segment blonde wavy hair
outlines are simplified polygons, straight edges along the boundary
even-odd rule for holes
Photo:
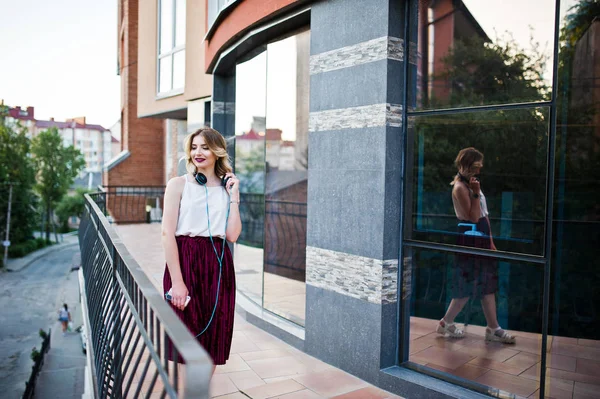
[[[184,143],[184,148],[186,156],[186,170],[191,173],[196,173],[196,167],[193,163],[191,153],[192,143],[195,137],[199,135],[204,138],[204,140],[209,149],[217,158],[215,165],[215,174],[220,178],[233,171],[229,160],[229,156],[227,152],[227,143],[224,137],[215,129],[204,127],[186,136]]]

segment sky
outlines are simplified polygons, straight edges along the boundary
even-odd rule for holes
[[[0,0],[0,98],[8,106],[35,107],[35,119],[48,119],[53,116],[59,122],[71,117],[85,116],[87,123],[99,124],[109,129],[120,118],[120,78],[117,74],[117,0]]]

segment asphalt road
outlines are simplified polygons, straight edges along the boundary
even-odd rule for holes
[[[74,256],[79,252],[79,247],[71,246],[50,253],[35,261],[19,272],[0,272],[0,395],[4,398],[20,398],[25,388],[25,383],[29,378],[33,363],[30,359],[30,354],[33,347],[41,348],[41,339],[38,334],[39,329],[58,328],[57,317],[58,306],[64,295],[63,290],[66,284],[73,279],[77,279],[77,272],[70,272]]]

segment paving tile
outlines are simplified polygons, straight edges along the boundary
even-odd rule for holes
[[[600,361],[597,361],[585,359],[579,359],[575,362],[577,363],[576,372],[582,374],[586,374],[591,375],[600,376]]]
[[[588,384],[579,382],[575,382],[574,386],[574,390],[573,399],[590,399],[594,398],[597,399],[600,395],[600,385]]]
[[[591,384],[600,385],[600,376],[596,375],[591,375],[572,372],[550,368],[547,368],[547,378],[558,378],[577,382],[581,382]],[[540,380],[540,366],[541,365],[537,364],[528,369],[519,375],[522,377],[527,378],[538,381]]]
[[[524,371],[519,367],[512,366],[501,362],[499,362],[489,359],[479,357],[472,360],[467,363],[470,365],[502,372],[513,375],[519,375]]]
[[[565,380],[551,377],[547,379],[546,383],[545,396],[550,397],[554,399],[571,399],[573,395],[574,383],[573,381]]]
[[[541,356],[532,354],[525,352],[521,352],[503,362],[505,364],[519,368],[523,371],[540,362],[541,360]]]
[[[600,359],[600,348],[582,346],[575,344],[575,345],[558,342],[554,341],[552,345],[552,353],[564,355],[569,356],[574,356],[578,358],[593,360]]]
[[[547,366],[554,369],[558,369],[562,370],[576,372],[577,358],[569,356],[561,355],[552,353],[548,353],[547,358]]]
[[[266,384],[253,370],[247,370],[249,371],[244,371],[229,373],[227,375],[240,391],[241,390],[247,389]]]
[[[239,339],[233,338],[230,353],[234,354],[236,353],[251,352],[260,351],[260,348],[254,344],[254,343],[249,340],[245,339]]]
[[[455,369],[472,360],[474,356],[466,354],[461,351],[451,351],[437,347],[430,347],[414,355],[420,359],[424,359],[441,366],[451,369]]]
[[[366,382],[359,379],[349,374],[337,369],[333,369],[320,372],[303,375],[293,378],[297,381],[311,390],[322,396],[329,397],[349,392],[369,386]]]
[[[268,384],[276,382],[284,381],[286,380],[293,379],[299,375],[297,374],[292,374],[290,375],[282,376],[278,377],[268,378],[264,378],[263,381]]]
[[[246,361],[261,359],[273,358],[284,357],[290,356],[290,352],[286,350],[282,349],[272,349],[268,350],[264,350],[252,352],[246,352],[240,353],[240,356]]]
[[[576,338],[565,337],[557,336],[553,336],[553,344],[562,344],[577,345],[578,343],[578,339]]]
[[[228,376],[225,374],[215,374],[212,378],[210,386],[210,392],[211,396],[221,396],[227,394],[233,393],[238,391],[238,389]]]
[[[242,393],[240,392],[237,392],[233,393],[215,397],[212,398],[219,399],[248,399],[248,397]]]
[[[459,352],[463,354],[469,355],[472,357],[479,357],[501,362],[505,361],[519,353],[518,351],[511,349],[505,345],[497,343],[487,343],[475,342],[453,352]]]
[[[457,369],[453,370],[452,374],[470,380],[474,380],[489,371],[489,369],[472,365],[468,363],[464,365],[457,368]]]
[[[248,361],[247,364],[262,378],[269,378],[295,374],[303,374],[312,371],[305,365],[292,356],[277,358],[263,359]]]
[[[334,367],[316,358],[301,352],[298,352],[293,355],[296,359],[302,363],[307,366],[310,372],[314,372],[323,371]]]
[[[452,350],[457,350],[462,348],[467,345],[474,343],[476,340],[480,340],[481,338],[472,336],[458,339],[456,338],[445,337],[436,333],[432,333],[421,337],[415,340],[410,342],[411,348],[416,347],[420,345],[424,347],[432,346],[436,346],[442,348]]]
[[[539,388],[539,383],[536,381],[500,372],[491,369],[490,371],[482,375],[476,381],[482,384],[509,392],[515,394],[526,397],[530,395]]]
[[[241,358],[239,354],[230,354],[229,358],[225,365],[220,365],[216,367],[215,374],[219,374],[235,372],[250,370],[250,368],[245,361]]]
[[[515,343],[510,345],[504,344],[500,344],[515,350],[522,351],[537,355],[540,355],[542,350],[542,342],[541,336],[535,339],[521,337],[517,337]],[[548,341],[547,346],[548,350],[551,348],[551,344]]]
[[[285,399],[325,399],[324,397],[319,395],[312,391],[307,389],[302,390],[294,392],[280,396],[278,396],[278,399],[280,398]]]
[[[600,348],[600,340],[580,339],[578,339],[578,345],[583,346],[598,348]]]
[[[363,388],[340,395],[334,397],[331,399],[385,399],[389,398],[394,399],[403,399],[400,397],[392,394],[386,391],[377,388],[371,387],[366,387],[368,388]]]
[[[302,390],[306,389],[303,385],[291,379],[286,380],[267,384],[243,390],[241,391],[248,396],[253,399],[264,399],[269,398],[276,397],[293,392]]]
[[[409,355],[412,355],[422,351],[432,346],[433,346],[430,342],[424,341],[410,341],[409,346]]]

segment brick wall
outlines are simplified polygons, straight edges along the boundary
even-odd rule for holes
[[[127,185],[144,186],[165,184],[165,142],[164,121],[150,118],[137,118],[137,87],[138,31],[138,0],[120,0],[119,7],[122,11],[122,17],[119,23],[119,41],[123,47],[121,56],[120,68],[122,97],[122,149],[129,151],[131,155],[122,162],[103,175],[103,184],[111,186]]]

